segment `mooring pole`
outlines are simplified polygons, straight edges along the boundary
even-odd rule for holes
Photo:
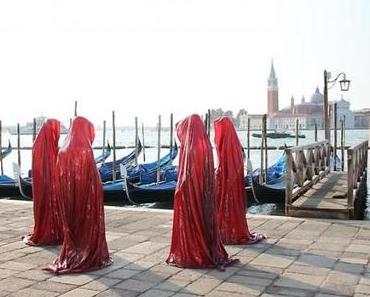
[[[143,159],[144,164],[146,160],[145,153],[145,144],[144,129],[144,124],[142,121],[142,143]]]
[[[135,117],[135,165],[138,165],[138,144],[139,140],[138,133],[138,119],[139,118]]]
[[[115,166],[116,168],[116,135],[115,118],[115,113],[116,112],[112,111],[112,117],[113,139],[113,158],[112,175],[112,180],[115,181],[116,179]]]
[[[158,142],[157,159],[157,183],[160,182],[160,158],[161,140],[161,115],[159,115],[158,118]]]

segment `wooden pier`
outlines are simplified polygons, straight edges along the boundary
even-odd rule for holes
[[[360,203],[361,199],[365,199],[366,194],[366,190],[368,147],[368,141],[365,141],[355,146],[349,148],[347,154],[347,171],[331,171],[329,161],[329,143],[326,141],[321,141],[313,144],[286,149],[287,159],[287,175],[286,180],[287,184],[286,193],[286,215],[292,216],[325,218],[350,219],[355,217],[356,206]]]

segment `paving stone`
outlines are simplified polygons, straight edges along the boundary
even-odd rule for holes
[[[191,294],[187,293],[177,293],[172,296],[174,297],[196,297],[201,295],[199,295]]]
[[[281,287],[279,286],[271,286],[266,289],[267,296],[285,296],[304,297],[313,297],[315,293],[315,290],[307,290],[300,288]],[[263,295],[261,296],[266,296],[264,295]]]
[[[370,245],[351,244],[346,250],[346,251],[351,252],[365,253],[370,254]]]
[[[334,270],[344,272],[360,274],[365,271],[365,267],[363,264],[349,263],[339,262],[334,266]]]
[[[128,290],[125,290],[116,288],[112,288],[95,295],[98,297],[135,297],[141,295],[139,294],[141,293]]]
[[[22,289],[30,286],[35,283],[34,282],[34,281],[27,280],[11,276],[11,277],[4,279],[0,280],[0,288],[7,291],[12,292],[18,291]]]
[[[244,284],[257,285],[262,287],[264,286],[266,287],[273,283],[273,279],[263,278],[261,278],[246,276],[238,274],[235,274],[228,279],[227,282],[238,283]]]
[[[109,273],[105,275],[106,277],[111,278],[119,279],[123,280],[124,279],[128,279],[135,275],[139,273],[139,271],[135,270],[131,270],[124,268],[122,268]]]
[[[369,294],[370,296],[370,285],[365,285],[361,284],[357,286],[355,290],[356,293],[367,294]]]
[[[8,277],[17,273],[19,272],[17,271],[8,269],[4,269],[0,268],[0,279],[8,278]]]
[[[331,270],[328,268],[323,268],[311,265],[302,265],[301,261],[297,263],[294,263],[290,266],[288,268],[286,271],[286,272],[303,274],[316,275],[327,275]]]
[[[31,288],[27,288],[16,292],[11,295],[13,297],[51,297],[59,295],[57,292],[53,292],[44,290],[33,289]]]
[[[336,271],[331,271],[328,275],[324,283],[324,285],[327,283],[342,285],[354,285],[358,284],[360,279],[360,275],[352,274]]]
[[[132,279],[128,279],[117,285],[114,287],[116,288],[133,291],[140,292],[142,293],[143,292],[149,289],[154,287],[156,284],[153,283],[140,281]]]
[[[218,291],[222,291],[236,293],[243,294],[247,295],[258,296],[262,293],[265,288],[266,287],[262,287],[253,285],[249,285],[245,284],[245,285],[237,283],[229,283],[225,282],[221,284],[215,289]]]
[[[99,292],[96,291],[79,288],[72,290],[62,295],[59,296],[63,297],[89,297],[97,295]]]
[[[178,292],[192,282],[188,280],[175,279],[172,277],[157,285],[155,288],[168,291]]]
[[[50,278],[50,281],[52,281],[66,284],[79,285],[77,286],[83,285],[97,278],[98,277],[94,275],[78,274],[73,274],[71,275],[60,275]]]
[[[353,296],[356,286],[354,285],[345,285],[334,283],[325,282],[321,287],[320,290],[321,292],[335,295],[344,296]]]
[[[106,277],[101,277],[86,284],[81,287],[83,289],[87,289],[95,291],[104,291],[112,287],[116,284],[122,281],[119,279],[110,278]]]
[[[276,255],[262,254],[255,258],[251,263],[253,265],[269,266],[274,267],[285,268],[292,264],[296,258],[287,256],[280,255]]]
[[[297,263],[298,262],[303,265],[307,264],[307,265],[320,267],[323,268],[330,268],[334,267],[335,263],[336,263],[337,259],[330,258],[325,256],[310,254],[304,254],[297,259]]]
[[[212,278],[202,277],[187,286],[182,290],[188,293],[200,295],[204,295],[208,293],[218,286],[222,281],[223,280],[219,280]]]
[[[49,273],[45,271],[41,270],[26,270],[28,271],[18,272],[17,271],[16,277],[21,278],[28,279],[32,280],[39,281],[45,280],[52,277],[53,276]]]
[[[59,283],[53,281],[47,280],[40,282],[34,284],[31,288],[37,289],[40,290],[44,290],[49,291],[56,292],[61,294],[67,292],[76,288],[76,286],[74,285]]]
[[[173,295],[175,293],[171,291],[167,291],[156,289],[151,289],[140,295],[140,297],[168,297]]]
[[[209,293],[204,296],[211,297],[252,297],[256,295],[241,294],[233,292],[228,292],[215,290]],[[281,297],[280,295],[279,297]]]

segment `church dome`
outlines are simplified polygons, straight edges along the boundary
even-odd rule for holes
[[[321,94],[318,87],[317,87],[314,94],[311,96],[310,101],[311,103],[318,104],[323,104],[324,100],[324,98],[323,94]]]

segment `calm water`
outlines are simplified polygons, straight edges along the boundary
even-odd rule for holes
[[[145,128],[144,135],[145,145],[154,147],[145,149],[146,162],[156,161],[157,155],[158,131],[154,128]],[[134,128],[118,128],[116,131],[116,146],[135,146],[135,132]],[[369,139],[369,130],[347,130],[345,145],[353,145]],[[283,214],[283,207],[280,205],[265,204],[265,205],[252,206],[247,210],[251,213],[272,214]],[[12,177],[12,162],[17,162],[17,151],[15,150],[3,161],[4,173]],[[22,150],[21,155],[22,173],[26,175],[31,166],[31,150]],[[268,146],[282,147],[285,144],[289,146],[295,145],[295,138],[289,138],[287,139],[268,139]],[[314,131],[301,131],[301,134],[305,134],[307,138],[299,139],[299,145],[308,144],[314,142]],[[260,150],[251,150],[250,156],[254,168],[260,167]],[[161,145],[169,145],[170,141],[170,132],[168,128],[164,128],[161,132]],[[269,150],[268,157],[269,165],[275,162],[283,151],[279,150]],[[14,148],[18,144],[16,135],[3,134],[3,147],[9,138]],[[32,146],[32,136],[26,135],[21,135],[21,147]],[[96,137],[93,146],[101,146],[103,137],[102,129],[96,129]],[[247,146],[247,131],[238,131],[239,136],[244,147]],[[132,151],[132,148],[117,150],[116,155],[117,159]],[[368,193],[368,205],[365,211],[365,219],[370,220],[370,193]],[[262,140],[251,136],[251,146],[260,146]],[[112,145],[112,131],[108,128],[106,138]],[[152,207],[171,208],[169,204],[160,205],[147,205],[143,207]],[[324,139],[324,130],[318,130],[318,140]],[[161,156],[167,153],[168,149],[161,149]],[[139,157],[139,162],[143,163],[143,151]],[[340,134],[338,130],[337,139],[340,145]],[[101,150],[95,150],[95,155],[101,154]],[[60,144],[63,142],[65,135],[61,135]],[[211,131],[211,141],[213,141],[214,135]],[[140,130],[139,136],[142,141],[142,134]],[[331,134],[333,144],[333,130]],[[336,153],[340,156],[340,150]],[[112,155],[108,160],[112,160]],[[368,178],[368,187],[370,184]]]

